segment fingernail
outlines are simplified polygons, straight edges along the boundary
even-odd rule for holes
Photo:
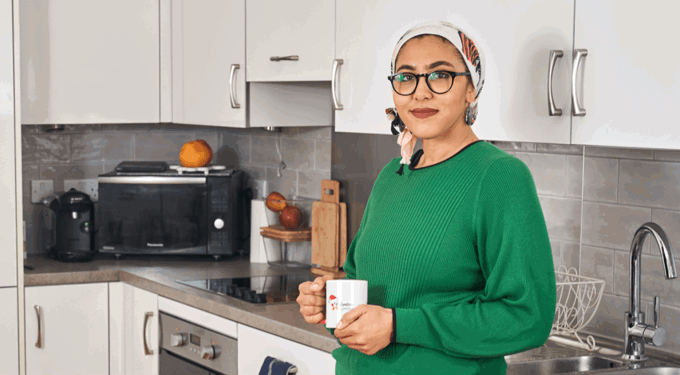
[[[342,322],[338,322],[336,326],[336,329],[338,329],[342,328],[343,325]]]
[[[311,288],[313,289],[311,290],[317,290],[319,289],[319,285],[317,284],[313,284]]]
[[[325,319],[321,321],[320,324],[326,324],[326,320]]]

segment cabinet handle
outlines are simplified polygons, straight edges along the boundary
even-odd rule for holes
[[[230,95],[231,107],[234,108],[240,108],[240,104],[236,102],[235,95],[235,78],[236,70],[240,68],[240,64],[232,64],[231,67],[229,83],[230,81]]]
[[[549,107],[549,116],[561,116],[562,110],[556,107],[553,96],[553,87],[552,83],[555,64],[557,59],[563,57],[563,51],[559,50],[551,50],[550,53],[549,63],[548,80],[548,92],[547,92]]]
[[[38,349],[43,347],[42,338],[42,318],[41,320],[42,313],[42,309],[40,306],[36,305],[34,307],[37,315],[38,325],[38,336],[37,341],[35,345]]]
[[[583,57],[587,56],[588,52],[587,49],[575,49],[573,59],[572,84],[572,100],[573,116],[585,116],[586,112],[585,108],[581,108],[578,102],[576,88],[577,72]]]
[[[299,56],[297,55],[290,55],[288,56],[274,56],[270,57],[270,61],[284,61],[282,60],[291,61],[297,61],[299,60]]]
[[[343,63],[343,59],[335,59],[333,62],[332,75],[331,86],[333,102],[333,110],[343,110],[343,105],[339,103],[336,88],[337,88],[336,77],[340,67]]]
[[[146,312],[145,315],[144,319],[143,332],[143,336],[144,354],[147,355],[152,355],[154,354],[153,350],[149,350],[147,342],[146,331],[147,333],[147,326],[149,318],[150,318],[155,314],[152,312]]]

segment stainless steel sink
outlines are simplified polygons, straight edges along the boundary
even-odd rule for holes
[[[616,368],[624,366],[624,362],[602,357],[590,356],[581,356],[577,357],[558,358],[526,362],[512,363],[508,364],[507,371],[507,375],[532,375],[555,374]],[[607,372],[607,374],[626,374],[633,375],[634,373],[626,371],[624,372]],[[667,373],[657,373],[659,374],[677,374],[672,372]],[[642,374],[658,374],[656,373],[639,373]],[[680,372],[676,373],[680,375]]]
[[[615,371],[602,373],[608,375],[680,375],[680,368],[676,367],[657,367],[653,368],[629,369],[619,371]]]

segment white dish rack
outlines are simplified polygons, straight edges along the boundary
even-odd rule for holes
[[[569,335],[573,334],[578,340],[583,348],[592,351],[599,349],[595,344],[594,338],[589,335],[586,340],[587,344],[582,341],[578,334],[579,331],[589,324],[596,312],[599,306],[606,281],[578,275],[578,271],[572,267],[568,269],[563,265],[555,271],[557,299],[555,317],[552,327],[551,334]]]

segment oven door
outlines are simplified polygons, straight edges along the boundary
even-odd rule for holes
[[[121,254],[126,253],[142,254],[157,253],[207,254],[207,193],[205,177],[122,176],[100,176],[98,180],[99,188],[98,248],[100,252]]]
[[[171,353],[166,350],[161,350],[159,354],[160,367],[159,372],[160,375],[224,375],[219,373],[209,370],[190,361],[182,358]]]

